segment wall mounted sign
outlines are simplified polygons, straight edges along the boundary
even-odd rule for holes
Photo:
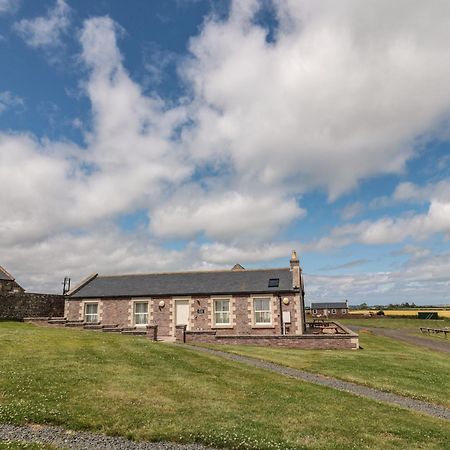
[[[197,314],[200,315],[204,314],[205,313],[205,309],[204,308],[201,308],[197,309]]]

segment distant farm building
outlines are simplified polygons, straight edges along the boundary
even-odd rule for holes
[[[314,317],[339,317],[348,314],[348,302],[347,301],[343,302],[331,302],[311,303],[311,315]]]

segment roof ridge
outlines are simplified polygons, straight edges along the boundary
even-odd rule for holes
[[[317,302],[312,301],[311,304],[318,305],[335,304],[347,304],[347,302],[345,301],[334,301],[320,302],[315,301]]]
[[[107,275],[103,275],[99,274],[97,278],[109,278],[129,276],[136,276],[159,275],[189,274],[214,273],[234,273],[257,272],[279,270],[285,270],[290,271],[290,267],[273,267],[275,268],[253,269],[246,269],[243,271],[232,271],[231,269],[211,270],[202,270],[166,272],[157,272],[139,273],[125,274]]]
[[[5,273],[3,274],[10,278],[11,281],[14,281],[15,279],[8,271],[1,266],[0,267],[0,272],[1,272]]]

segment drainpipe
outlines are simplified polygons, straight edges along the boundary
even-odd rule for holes
[[[283,335],[285,334],[284,331],[283,312],[282,307],[282,299],[280,295],[278,295],[279,302],[280,318],[281,335]]]

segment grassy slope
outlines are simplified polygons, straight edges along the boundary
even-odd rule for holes
[[[148,440],[199,441],[216,446],[245,449],[294,448],[331,449],[450,448],[450,428],[447,422],[356,397],[326,388],[300,382],[261,370],[175,346],[149,342],[144,339],[72,330],[39,328],[24,324],[0,323],[0,421],[18,423],[30,422],[59,424],[71,429],[84,429]]]
[[[295,368],[323,374],[411,397],[432,402],[450,407],[450,359],[448,354],[433,352],[427,349],[361,331],[360,336],[361,349],[357,351],[341,350],[333,350],[323,351],[268,348],[245,346],[219,346],[224,350],[274,362]]]

